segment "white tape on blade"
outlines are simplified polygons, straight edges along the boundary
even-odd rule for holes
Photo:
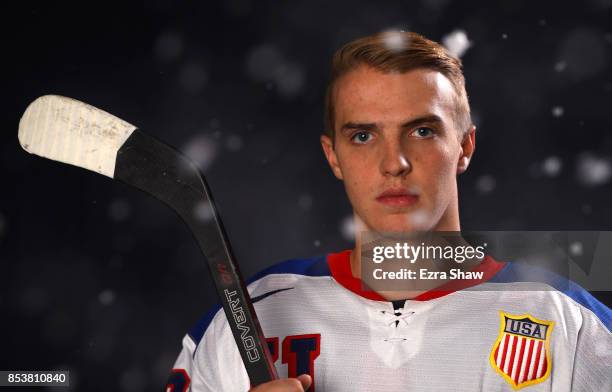
[[[85,103],[70,98],[54,95],[47,95],[38,98],[28,106],[20,121],[19,128],[19,141],[23,148],[29,152],[50,159],[70,164],[103,174],[112,178],[114,174],[117,152],[136,127],[110,114]]]

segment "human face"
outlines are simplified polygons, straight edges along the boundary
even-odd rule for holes
[[[426,69],[418,69],[403,73],[383,73],[373,68],[363,65],[341,77],[336,83],[333,96],[335,107],[335,141],[324,135],[321,140],[326,157],[336,177],[343,181],[358,222],[366,225],[358,228],[386,232],[425,231],[432,230],[459,231],[459,223],[456,175],[466,170],[475,146],[474,127],[467,130],[458,130],[453,119],[455,91],[449,80],[439,72]]]

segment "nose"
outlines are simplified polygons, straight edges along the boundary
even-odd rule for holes
[[[382,152],[381,150],[382,156],[380,162],[381,173],[385,176],[390,176],[394,177],[407,175],[411,169],[411,165],[408,158],[402,148],[402,143],[398,140],[388,140],[384,145]]]

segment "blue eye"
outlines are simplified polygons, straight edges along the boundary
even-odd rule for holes
[[[360,131],[356,133],[351,137],[351,141],[358,144],[364,144],[370,141],[372,137],[372,133],[365,131]]]
[[[431,128],[425,127],[420,127],[416,129],[411,133],[420,138],[425,138],[433,136],[434,132]]]

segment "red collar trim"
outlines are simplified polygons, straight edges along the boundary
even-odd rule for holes
[[[341,285],[354,293],[367,299],[379,301],[389,301],[375,291],[363,289],[361,280],[356,278],[352,275],[350,264],[350,255],[353,250],[346,250],[341,252],[328,254],[327,259],[328,264],[332,277]],[[478,272],[484,272],[482,279],[474,281],[460,280],[450,281],[434,289],[424,292],[411,300],[424,301],[441,297],[451,293],[477,285],[485,282],[492,278],[497,272],[505,266],[505,262],[498,262],[487,254],[482,262],[471,271]]]

